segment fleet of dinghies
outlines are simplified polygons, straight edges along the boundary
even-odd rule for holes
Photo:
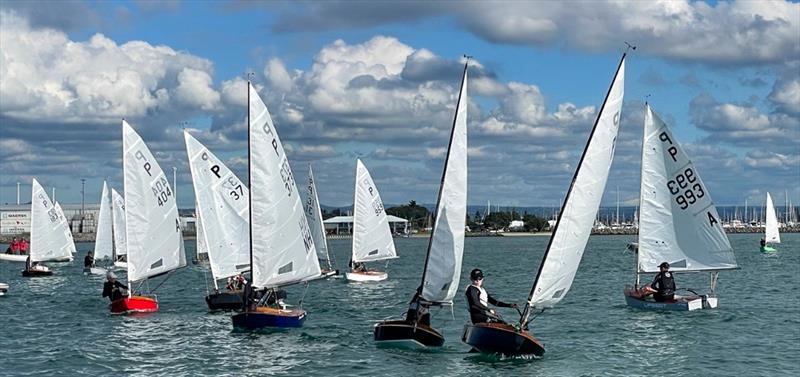
[[[215,155],[185,129],[184,136],[196,201],[198,255],[207,254],[213,289],[207,289],[206,302],[210,310],[235,310],[231,318],[234,329],[249,330],[303,326],[308,312],[287,303],[284,288],[339,275],[329,251],[316,182],[309,164],[305,201],[301,200],[294,174],[267,107],[252,84],[247,81],[248,181],[246,185]],[[623,289],[627,305],[638,309],[684,311],[717,308],[715,290],[719,271],[739,268],[706,185],[667,125],[646,103],[642,146],[638,241],[636,249],[635,285]],[[124,197],[103,182],[93,257],[102,265],[85,269],[85,274],[100,275],[116,268],[127,271],[128,291],[108,306],[113,314],[156,312],[160,306],[154,291],[177,269],[187,265],[174,191],[160,166],[138,133],[122,120]],[[461,339],[478,352],[516,356],[542,356],[546,350],[530,329],[533,314],[554,307],[567,295],[578,270],[605,188],[614,155],[624,95],[626,51],[621,58],[578,163],[525,304],[517,320],[466,324]],[[435,216],[419,285],[413,293],[406,318],[376,322],[372,333],[378,345],[422,349],[440,347],[446,342],[442,332],[432,326],[430,310],[452,305],[459,286],[464,249],[467,203],[467,126],[469,57],[465,62],[439,188]],[[352,251],[345,277],[349,282],[385,281],[389,273],[364,265],[398,257],[383,201],[365,164],[357,158],[354,188]],[[41,262],[72,260],[76,248],[63,212],[34,178],[32,186],[30,255],[3,255],[2,260],[27,261],[23,276],[45,276],[54,273]],[[677,295],[668,302],[655,302],[640,285],[640,275],[656,273],[664,261],[676,272],[706,272],[711,274],[709,294]],[[773,253],[780,238],[772,197],[767,193],[765,237],[760,251]],[[163,280],[151,290],[151,280],[161,276]],[[7,292],[8,286],[0,283],[0,296]]]

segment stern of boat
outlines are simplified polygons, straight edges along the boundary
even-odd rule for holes
[[[394,320],[377,323],[374,327],[374,339],[377,344],[382,347],[392,347],[412,349],[425,349],[431,347],[441,347],[445,340],[442,334],[432,327],[403,320]]]
[[[205,297],[205,300],[210,310],[234,310],[241,309],[243,305],[242,296],[242,291],[236,291],[214,292]]]
[[[306,319],[306,311],[294,309],[281,309],[269,307],[260,307],[253,311],[247,311],[233,315],[232,318],[233,326],[235,330],[255,331],[273,328],[293,328],[302,327]]]
[[[112,314],[124,314],[147,313],[157,312],[159,308],[157,298],[154,294],[153,296],[136,296],[126,297],[113,301],[109,306],[110,310]]]
[[[360,272],[350,271],[345,274],[347,279],[347,280],[357,282],[380,281],[388,279],[388,273],[380,271],[374,271]]]
[[[501,323],[479,323],[465,325],[462,337],[462,341],[480,352],[488,354],[501,354],[507,356],[532,356],[539,357],[543,355],[545,351],[544,346],[528,332],[519,330],[510,325]]]

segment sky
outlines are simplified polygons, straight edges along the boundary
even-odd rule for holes
[[[194,198],[182,132],[186,128],[246,181],[246,82],[248,72],[270,111],[299,182],[304,182],[308,164],[313,165],[321,203],[328,206],[352,205],[356,157],[368,166],[385,203],[435,203],[465,55],[471,55],[468,91],[469,174],[468,203],[510,206],[560,206],[627,42],[638,47],[626,59],[625,95],[619,136],[603,204],[614,205],[618,188],[623,205],[638,203],[644,101],[648,101],[684,146],[718,205],[760,204],[769,190],[778,206],[788,198],[800,205],[800,3],[783,1],[459,1],[226,1],[0,1],[0,203],[16,203],[17,181],[22,184],[22,203],[30,200],[30,180],[35,177],[47,188],[55,187],[58,201],[77,204],[81,199],[81,178],[86,179],[86,202],[98,202],[103,179],[116,189],[122,189],[121,118],[125,118],[141,134],[169,176],[176,166],[178,206],[193,207]]]

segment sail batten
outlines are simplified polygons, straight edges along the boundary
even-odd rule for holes
[[[394,243],[389,225],[388,217],[379,193],[369,172],[362,161],[358,158],[356,172],[353,229],[352,255],[351,262],[363,262],[378,261],[397,257]]]
[[[524,325],[531,308],[550,308],[561,300],[569,290],[583,254],[602,198],[614,154],[624,92],[625,54],[623,54],[618,67],[578,165],[541,264],[521,321]]]
[[[735,257],[709,192],[696,168],[667,126],[647,104],[645,111],[645,119],[643,140],[640,220],[638,248],[638,273],[658,272],[661,262],[669,262],[671,271],[712,271],[737,268]]]
[[[266,106],[253,86],[248,83],[249,113],[249,143],[250,209],[250,222],[252,269],[252,284],[257,287],[268,288],[292,284],[317,276],[321,273],[316,250],[292,171],[283,147]]]
[[[447,151],[436,210],[436,218],[429,244],[423,275],[422,292],[421,297],[426,301],[434,303],[450,304],[458,290],[464,248],[467,202],[467,154],[468,150],[467,129],[467,63],[464,68],[463,76],[456,107],[453,125]]]
[[[127,122],[123,120],[123,146],[126,236],[128,259],[128,281],[137,281],[165,273],[186,265],[179,218],[174,193],[165,174],[149,149],[139,135]]]
[[[250,243],[248,234],[249,230],[249,190],[223,162],[188,132],[184,132],[185,139],[196,198],[198,254],[205,251],[208,255],[213,277],[216,280],[233,276],[250,269],[249,264]]]

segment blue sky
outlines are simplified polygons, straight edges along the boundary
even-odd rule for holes
[[[87,179],[87,200],[96,201],[104,178],[121,189],[119,118],[124,116],[140,131],[166,170],[179,168],[179,205],[192,206],[191,182],[180,130],[184,121],[202,141],[244,179],[244,108],[238,101],[241,78],[250,70],[277,124],[298,177],[304,177],[307,163],[313,163],[323,205],[350,205],[356,155],[363,157],[387,203],[434,201],[455,100],[461,54],[475,56],[470,72],[470,204],[494,202],[504,205],[556,205],[563,196],[626,41],[639,46],[628,59],[621,135],[604,202],[614,202],[617,185],[624,201],[634,203],[638,197],[639,155],[643,101],[646,95],[689,152],[718,204],[759,203],[768,188],[780,204],[787,189],[794,203],[800,203],[800,6],[795,2],[613,2],[376,2],[354,1],[296,2],[4,1],[0,3],[0,167],[0,203],[16,202],[16,181],[24,182],[23,198],[28,197],[31,177],[57,189],[59,201],[80,201],[80,176]],[[356,82],[372,82],[375,87],[357,87]]]

